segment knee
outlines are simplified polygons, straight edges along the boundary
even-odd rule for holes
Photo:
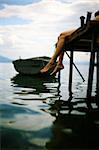
[[[58,38],[58,40],[63,39],[65,39],[65,36],[62,32]]]
[[[61,37],[65,36],[64,35],[64,33],[62,33],[58,36]]]

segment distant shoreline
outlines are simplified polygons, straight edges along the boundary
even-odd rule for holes
[[[9,58],[4,56],[0,56],[0,63],[5,63],[12,62],[12,59]]]

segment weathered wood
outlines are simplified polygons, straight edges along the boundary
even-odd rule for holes
[[[96,77],[97,75],[96,80],[97,78],[96,88],[96,92],[98,101],[99,103],[99,52],[97,52],[97,72]]]
[[[94,52],[95,46],[95,33],[93,33],[92,36],[91,49],[90,59],[89,70],[88,80],[87,93],[87,98],[90,98],[91,96],[92,89],[93,79],[94,68],[95,60],[95,50]]]
[[[87,93],[87,98],[90,98],[91,97],[92,87],[93,79],[94,65],[95,56],[95,52],[91,52],[90,60],[89,73],[88,80]]]
[[[72,33],[67,39],[66,37],[66,41],[64,47],[65,45],[66,49],[65,47],[66,51],[70,51],[71,46],[72,44],[72,47],[76,50],[74,51],[83,52],[91,52],[91,48],[90,44],[92,39],[91,40],[92,34],[94,31],[94,30],[98,30],[97,31],[98,36],[97,34],[98,38],[99,36],[99,21],[93,20],[90,21],[88,21],[88,23],[84,25],[85,26],[79,28]],[[98,46],[99,44],[99,39],[97,44]],[[96,51],[97,51],[97,49],[93,49]]]
[[[84,25],[84,23],[85,17],[83,16],[80,17],[81,23],[81,27],[85,26]]]
[[[89,68],[88,81],[86,95],[87,101],[90,108],[91,108],[90,102],[90,98],[92,93],[93,75],[94,74],[95,58],[95,53],[97,53],[97,60],[98,66],[96,66],[97,68],[97,86],[96,84],[97,89],[97,93],[96,93],[99,100],[99,21],[97,20],[90,20],[91,14],[90,12],[87,16],[86,24],[84,24],[84,18],[79,18],[83,20],[81,20],[81,27],[76,30],[70,35],[67,38],[66,36],[64,47],[64,51],[70,51],[70,64],[69,81],[69,92],[72,93],[72,87],[73,65],[73,49],[75,53],[76,52],[90,52],[90,59]]]
[[[92,12],[87,12],[86,24],[90,21]]]
[[[70,52],[70,64],[69,77],[69,94],[72,93],[72,84],[73,72],[73,48]]]
[[[73,64],[75,68],[81,77],[84,83],[85,79],[84,78],[77,67],[73,61]],[[68,53],[66,52],[68,51],[65,52],[69,59],[70,59],[70,57]]]

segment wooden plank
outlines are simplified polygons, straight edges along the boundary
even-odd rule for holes
[[[90,52],[91,52],[90,44],[92,39],[91,40],[92,36],[92,34],[95,30],[97,34],[97,39],[99,39],[99,21],[93,20],[94,21],[89,21],[88,24],[85,24],[84,27],[80,28],[82,27],[79,28],[70,35],[69,37],[65,39],[65,42],[64,46],[66,47],[66,51],[70,51],[70,50],[71,44],[72,46],[75,50],[75,51]],[[99,47],[99,43],[95,43],[97,44],[97,47]],[[96,49],[95,49],[96,51],[98,50]]]

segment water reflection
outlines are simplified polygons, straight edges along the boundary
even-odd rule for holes
[[[50,77],[46,76],[48,77],[44,76],[30,76],[17,74],[16,76],[11,79],[13,84],[13,86],[18,87],[31,88],[36,89],[36,93],[38,94],[42,92],[46,92],[44,93],[49,92],[50,92],[50,89],[46,88],[46,84],[44,83],[53,83],[58,82],[58,79],[55,77],[48,76]]]
[[[89,108],[86,102],[86,99],[77,99],[72,97],[72,94],[70,94],[70,96],[68,100],[66,101],[62,100],[58,100],[53,103],[49,103],[50,107],[48,110],[42,110],[49,113],[50,113],[50,115],[55,117],[55,122],[54,120],[51,132],[52,130],[52,136],[49,141],[49,142],[46,143],[46,147],[48,150],[53,149],[59,149],[57,150],[66,149],[99,149],[98,139],[99,135],[99,111],[98,107],[92,107],[92,109]],[[95,100],[95,98],[92,98],[89,103],[93,105],[92,106],[96,105]]]
[[[99,111],[96,110],[92,112],[88,112],[84,115],[76,114],[77,113],[72,114],[72,113],[70,114],[66,113],[68,114],[59,113],[57,114],[56,119],[53,123],[52,131],[53,135],[49,142],[46,143],[47,150],[48,149],[60,149],[58,150],[65,149],[73,149],[77,148],[82,149],[94,149],[99,148],[98,140],[99,134]]]
[[[66,149],[78,149],[76,148],[83,149],[98,149],[99,147],[98,141],[99,133],[99,110],[98,108],[94,108],[93,111],[86,107],[86,101],[81,99],[78,100],[72,101],[55,101],[55,103],[54,104],[50,104],[49,103],[50,107],[48,110],[44,110],[49,113],[50,113],[50,115],[55,117],[55,121],[53,122],[52,131],[52,136],[50,140],[46,144],[46,146],[48,150],[53,149],[59,149],[57,150]]]
[[[59,88],[60,87],[59,78],[54,76],[28,76],[17,74],[16,76],[11,79],[12,83],[12,87],[13,86],[15,90],[14,89],[14,94],[18,95],[20,99],[26,100],[41,99],[45,99],[49,97],[51,98],[52,96],[52,98],[56,97],[58,98],[60,97],[60,93]]]
[[[51,133],[50,128],[46,128],[40,129],[36,131],[27,131],[15,129],[12,129],[8,127],[9,128],[1,127],[0,129],[2,130],[2,134],[1,143],[2,150],[44,150],[45,148],[44,149],[45,144],[51,136],[49,133]]]
[[[11,80],[12,87],[13,91],[13,97],[11,101],[6,104],[1,105],[1,110],[0,108],[2,119],[1,126],[0,130],[2,130],[2,148],[9,150],[14,149],[34,150],[42,149],[42,150],[46,149],[50,150],[53,149],[62,150],[60,149],[81,148],[86,148],[86,149],[90,148],[92,149],[99,148],[98,140],[99,134],[99,112],[98,107],[92,110],[88,109],[86,104],[86,100],[78,98],[78,99],[74,98],[72,91],[69,95],[69,97],[66,101],[61,99],[60,82],[60,78],[56,77],[28,76],[23,76],[18,74],[14,77]],[[41,98],[44,99],[41,102]]]
[[[46,113],[42,111],[42,108],[46,108],[50,107],[46,104],[48,103],[43,103],[43,100],[47,101],[47,98],[59,98],[59,84],[58,79],[57,77],[35,76],[30,76],[20,75],[18,74],[12,78],[11,81],[11,88],[13,93],[12,94],[9,101],[6,102],[8,103],[2,104],[0,106],[0,111],[2,119],[1,118],[0,128],[2,132],[2,149],[21,149],[19,150],[24,149],[44,149],[46,142],[48,142],[52,135],[51,128],[53,122],[55,118]]]

